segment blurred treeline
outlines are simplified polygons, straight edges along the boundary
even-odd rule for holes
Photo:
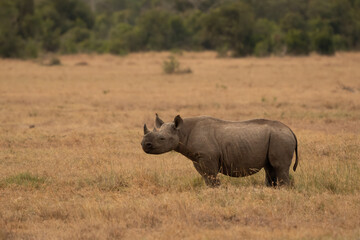
[[[182,49],[187,50],[216,50],[221,55],[244,56],[249,55],[264,56],[275,54],[305,55],[313,51],[323,54],[332,54],[338,50],[358,50],[360,46],[360,0],[0,0],[0,57],[36,57],[41,53],[48,52],[69,53],[88,52],[122,54],[137,51]]]

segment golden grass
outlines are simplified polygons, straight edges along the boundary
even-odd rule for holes
[[[30,61],[0,60],[0,239],[360,239],[360,79],[360,53],[341,53],[333,57],[310,56],[303,57],[220,59],[212,52],[188,53],[177,56],[183,68],[191,68],[192,74],[168,75],[162,72],[162,65],[170,53],[138,53],[124,57],[88,55],[61,56],[62,65],[49,67]],[[167,122],[179,113],[184,117],[207,115],[230,120],[242,120],[254,118],[266,118],[279,120],[292,127],[299,140],[300,164],[296,172],[290,172],[295,184],[293,188],[275,189],[264,187],[264,171],[250,177],[237,179],[221,176],[222,186],[213,190],[206,187],[189,160],[176,153],[153,156],[141,152],[142,124],[153,125],[155,111]],[[79,67],[78,62],[87,62]]]

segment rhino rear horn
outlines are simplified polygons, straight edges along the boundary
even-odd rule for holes
[[[148,134],[150,132],[145,123],[144,125],[144,135]]]
[[[164,123],[159,117],[157,113],[156,114],[156,120],[155,121],[157,129],[158,128],[160,128]]]

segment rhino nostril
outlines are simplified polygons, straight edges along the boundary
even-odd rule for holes
[[[148,147],[152,147],[152,144],[150,143],[146,143],[145,146]]]

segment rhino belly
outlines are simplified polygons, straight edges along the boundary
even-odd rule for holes
[[[220,172],[226,175],[233,177],[241,177],[251,175],[258,172],[264,167],[266,163],[267,153],[267,147],[265,146],[258,145],[255,147],[249,147],[243,144],[242,146],[229,144],[226,148],[223,155],[220,160]]]

